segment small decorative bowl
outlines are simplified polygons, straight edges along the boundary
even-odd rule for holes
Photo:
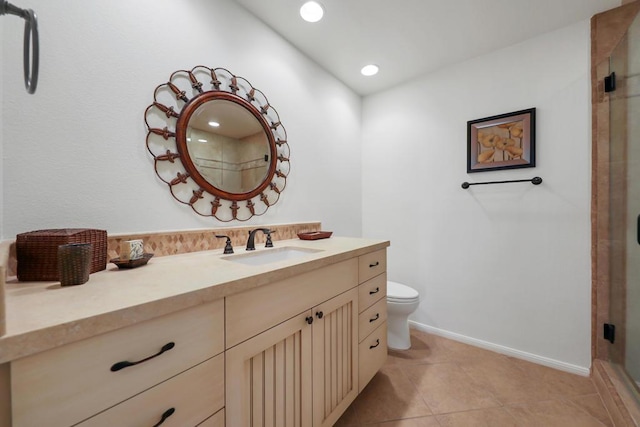
[[[311,232],[297,233],[298,237],[302,240],[315,240],[329,238],[332,234],[332,232],[328,231],[313,231],[315,232]]]
[[[119,258],[110,259],[110,263],[114,263],[117,267],[121,269],[128,268],[135,268],[147,264],[149,260],[153,257],[154,253],[144,253],[142,258],[131,260],[122,260]]]

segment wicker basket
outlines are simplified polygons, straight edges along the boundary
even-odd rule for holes
[[[47,230],[41,230],[18,234],[16,240],[17,278],[21,281],[59,281],[58,264],[58,246],[73,243],[91,243],[93,247],[92,259],[90,272],[93,273],[105,269],[107,261],[107,234],[105,230],[89,229],[51,229]]]
[[[89,279],[92,260],[92,243],[72,243],[58,246],[58,265],[59,279],[62,286],[77,285],[86,283]]]

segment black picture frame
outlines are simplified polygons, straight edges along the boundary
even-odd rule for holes
[[[532,108],[509,113],[473,120],[467,122],[467,173],[522,168],[535,167],[535,148],[536,108]]]

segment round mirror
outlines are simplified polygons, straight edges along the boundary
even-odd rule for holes
[[[179,201],[189,205],[200,215],[213,216],[223,221],[247,219],[254,215],[260,215],[277,200],[285,186],[289,168],[289,157],[286,133],[277,114],[264,95],[245,80],[230,73],[224,69],[211,69],[201,66],[189,71],[179,71],[173,74],[168,83],[158,86],[154,94],[155,101],[147,110],[144,118],[148,128],[147,147],[155,159],[156,172],[161,179],[170,186],[171,194]],[[204,91],[201,79],[205,71],[213,90]],[[174,171],[172,165],[181,165],[183,170]],[[181,90],[183,84],[189,84],[191,90]],[[246,201],[245,207],[237,204],[242,201]],[[156,119],[162,122],[156,126]]]
[[[241,99],[234,98],[225,93],[210,92],[200,95],[185,107],[178,121],[176,137],[178,150],[192,178],[203,188],[213,194],[229,200],[244,200],[260,193],[269,183],[273,175],[275,164],[274,158],[275,146],[268,124],[260,114],[256,116],[250,104]]]

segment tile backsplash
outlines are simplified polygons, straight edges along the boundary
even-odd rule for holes
[[[144,252],[152,253],[156,256],[164,256],[223,248],[227,239],[217,239],[215,235],[226,235],[230,237],[234,248],[244,247],[250,230],[257,228],[268,228],[272,230],[272,241],[292,239],[296,238],[298,233],[316,231],[321,231],[321,222],[309,222],[307,223],[300,223],[217,228],[195,230],[109,235],[107,237],[107,260],[119,257],[120,243],[124,241],[142,239],[144,243]],[[15,254],[15,244],[12,243],[7,268],[9,277],[15,275],[17,270],[17,262]],[[265,236],[261,233],[256,233],[256,245],[265,242]]]

